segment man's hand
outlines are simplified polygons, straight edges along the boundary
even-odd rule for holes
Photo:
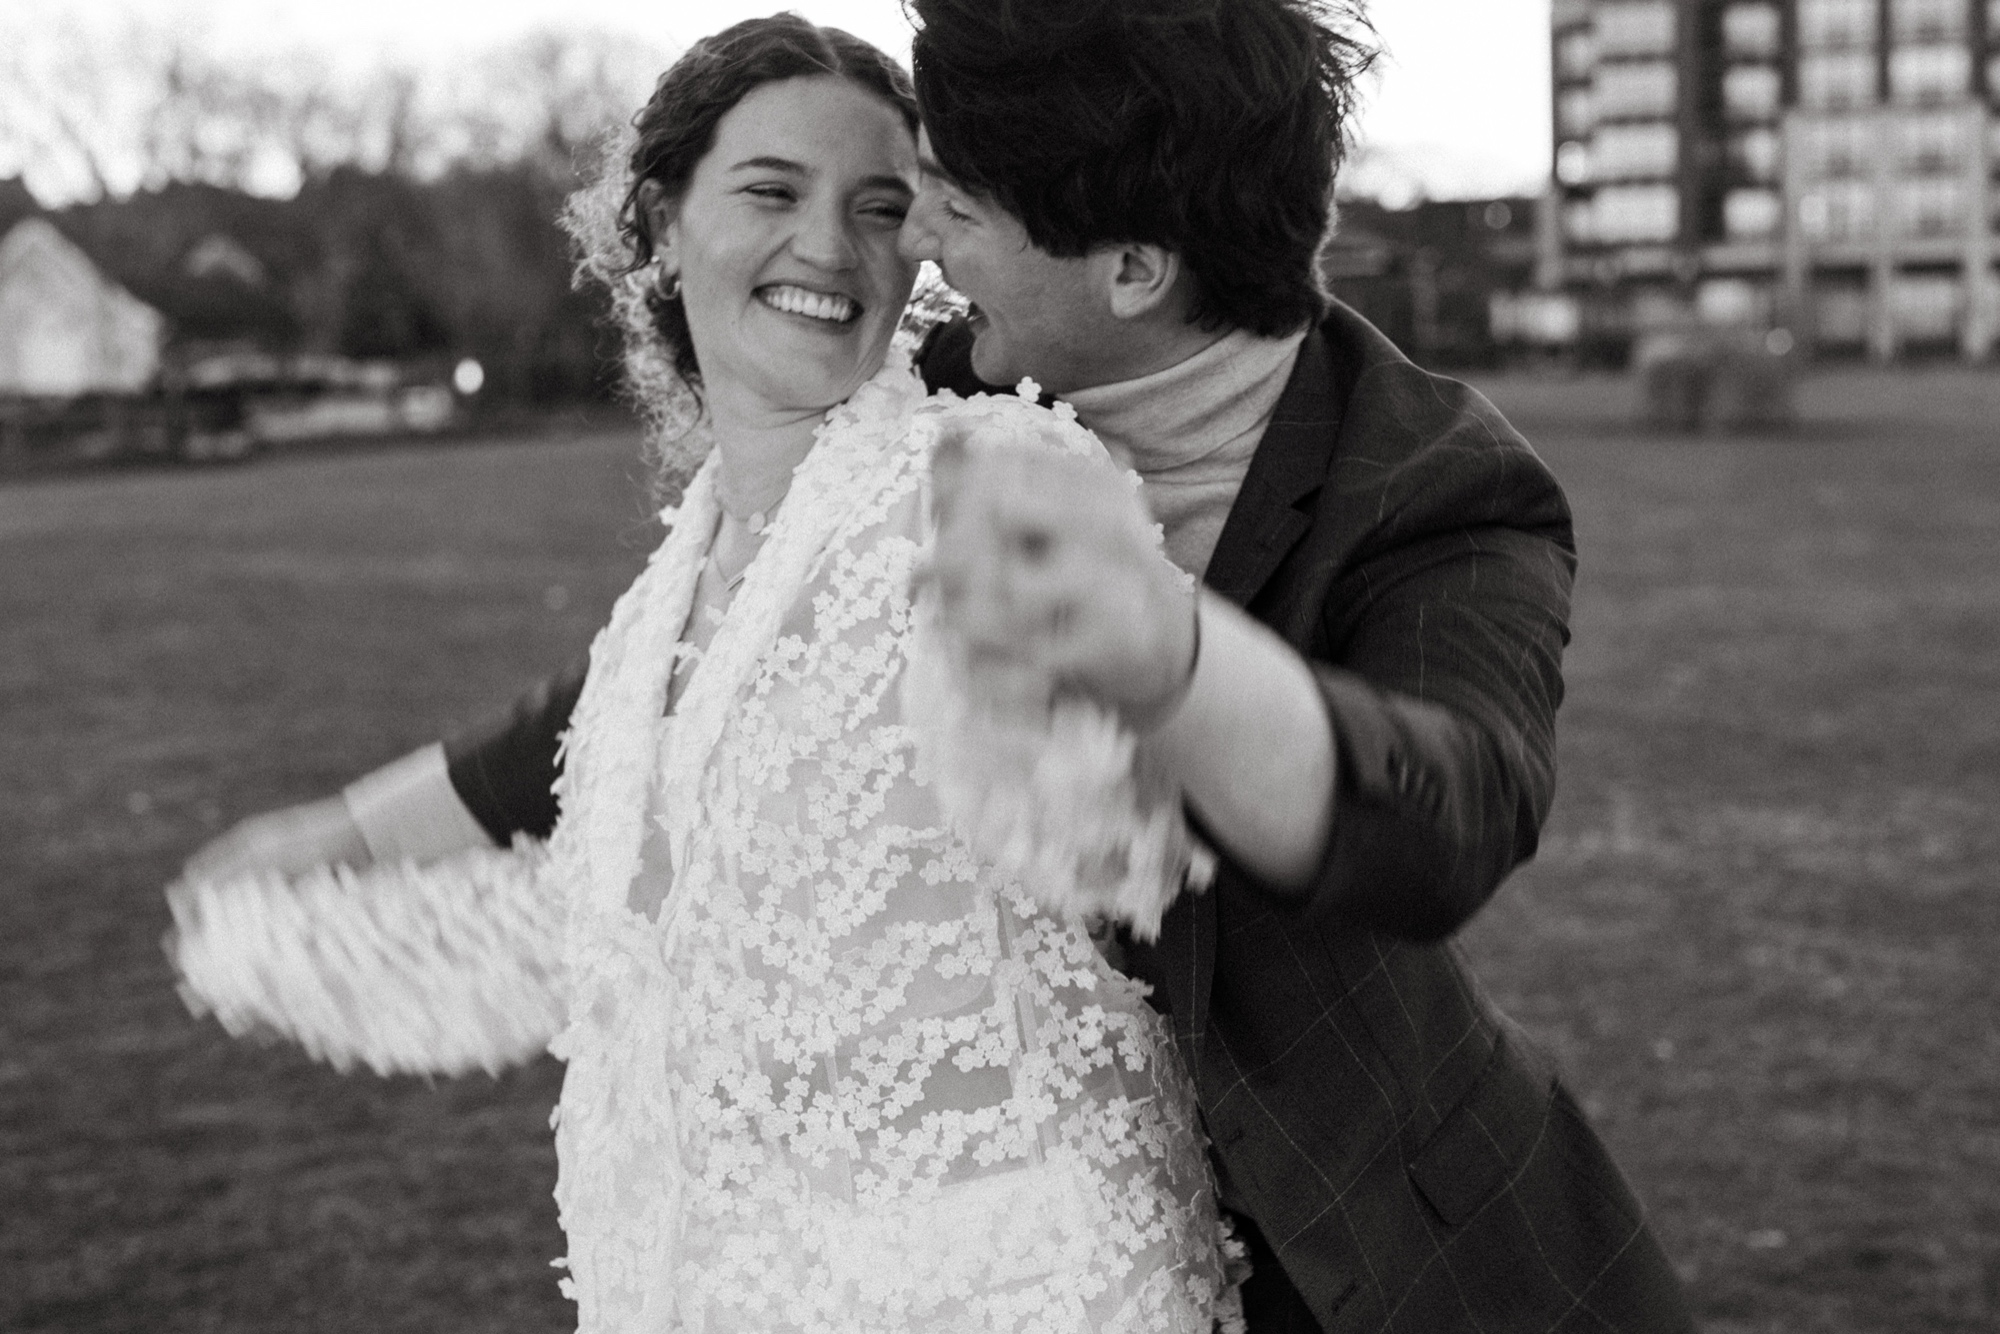
[[[1014,448],[974,449],[948,439],[940,446],[933,470],[939,531],[927,579],[938,589],[944,626],[967,646],[976,679],[997,698],[1064,691],[1083,694],[1113,709],[1139,731],[1151,727],[1172,711],[1189,686],[1196,649],[1196,590],[1164,557],[1140,498],[1127,479],[1101,463]]]
[[[1161,553],[1140,499],[1123,476],[1085,460],[1017,449],[976,449],[949,440],[940,445],[933,474],[939,531],[928,578],[938,590],[945,627],[970,648],[976,687],[990,700],[1042,704],[1067,689],[1118,710],[1185,794],[1222,850],[1278,890],[1306,890],[1326,845],[1334,807],[1335,741],[1315,676],[1305,660],[1267,628],[1214,593],[1200,596]]]
[[[371,853],[342,796],[334,796],[248,817],[197,851],[185,864],[182,875],[189,879],[217,880],[261,872],[295,875],[317,866],[337,863],[359,868],[372,861]]]

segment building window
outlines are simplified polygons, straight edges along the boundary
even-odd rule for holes
[[[1757,128],[1735,135],[1729,143],[1729,156],[1732,167],[1745,179],[1759,183],[1773,183],[1778,177],[1780,158],[1780,138],[1776,131],[1768,128]]]
[[[1566,139],[1587,135],[1595,122],[1593,103],[1590,91],[1586,88],[1565,89],[1557,98],[1557,112],[1558,130]]]
[[[1563,211],[1564,233],[1572,241],[1586,244],[1596,240],[1592,226],[1594,211],[1590,201],[1577,201],[1566,205]]]
[[[1679,231],[1679,193],[1674,187],[1666,185],[1633,185],[1608,187],[1598,191],[1593,202],[1593,214],[1590,225],[1595,239],[1602,242],[1619,243],[1667,242],[1673,239]]]
[[[1732,4],[1723,14],[1724,47],[1728,55],[1735,58],[1757,58],[1776,57],[1780,47],[1780,16],[1776,5],[1760,4]]]
[[[1869,302],[1866,287],[1852,282],[1823,284],[1814,290],[1812,303],[1815,340],[1822,345],[1856,345],[1865,343],[1869,321]]]
[[[1956,338],[1963,301],[1963,286],[1955,277],[1944,275],[1906,275],[1897,276],[1889,284],[1888,303],[1898,335],[1912,340],[1942,341]]]
[[[1598,181],[1665,178],[1673,175],[1677,161],[1678,134],[1672,125],[1655,123],[1618,125],[1599,128],[1593,136],[1590,151],[1590,177]]]
[[[1736,277],[1719,277],[1703,280],[1696,292],[1696,309],[1703,323],[1715,326],[1751,326],[1769,323],[1771,314],[1771,292],[1767,285]]]
[[[1666,61],[1649,63],[1604,65],[1597,68],[1594,84],[1594,99],[1597,116],[1601,119],[1629,119],[1670,115],[1674,109],[1676,89],[1675,67]]]
[[[1898,117],[1897,132],[1900,162],[1904,170],[1919,174],[1938,175],[1955,173],[1962,167],[1966,150],[1961,119],[1954,115],[1919,115]]]
[[[1799,0],[1798,29],[1800,45],[1807,49],[1835,49],[1857,47],[1872,47],[1876,44],[1878,17],[1876,0]]]
[[[1876,87],[1876,62],[1872,53],[1857,51],[1816,53],[1803,57],[1799,64],[1800,98],[1803,105],[1811,109],[1836,110],[1866,105],[1874,102]]]
[[[1591,157],[1588,145],[1579,141],[1568,141],[1560,144],[1556,152],[1555,173],[1558,181],[1564,185],[1575,186],[1586,184],[1591,179]]]
[[[1963,208],[1962,192],[1956,179],[1929,178],[1903,182],[1896,191],[1896,217],[1899,234],[1909,239],[1936,239],[1953,235],[1958,231]]]
[[[1802,196],[1799,205],[1800,230],[1807,240],[1817,242],[1854,242],[1864,240],[1872,234],[1874,227],[1873,193],[1866,183],[1834,181]]]
[[[1674,50],[1675,24],[1674,6],[1667,0],[1618,0],[1595,5],[1595,27],[1599,50],[1603,55],[1636,57],[1668,55]]]
[[[1966,34],[1969,7],[1964,0],[1891,0],[1891,31],[1896,41],[1915,43],[1962,40]]]
[[[1766,189],[1737,189],[1726,193],[1723,204],[1725,234],[1732,240],[1766,239],[1776,235],[1784,212],[1779,195],[1774,191]]]
[[[1561,76],[1570,79],[1587,78],[1596,62],[1596,46],[1592,33],[1587,29],[1565,33],[1557,42],[1556,55],[1558,69]]]
[[[1891,94],[1897,102],[1907,105],[1933,105],[1963,98],[1970,86],[1971,59],[1969,50],[1962,44],[1897,48],[1891,52],[1889,71]]]
[[[1725,112],[1734,121],[1767,121],[1776,119],[1779,107],[1781,87],[1779,72],[1773,67],[1761,65],[1739,65],[1727,69],[1721,82]]]
[[[1866,174],[1870,162],[1873,139],[1868,121],[1852,118],[1828,118],[1801,122],[1798,128],[1798,147],[1803,161],[1812,175],[1825,177],[1846,177]]]
[[[1496,290],[1489,296],[1489,327],[1496,343],[1558,347],[1575,344],[1581,331],[1581,311],[1577,298],[1566,293],[1524,292],[1518,293]]]

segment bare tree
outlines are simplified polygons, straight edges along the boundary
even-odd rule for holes
[[[33,25],[26,10],[0,9],[0,155],[28,169],[45,190],[102,197],[131,182],[130,154],[123,152],[131,90],[116,62],[106,59],[106,43],[69,12],[59,10]]]
[[[388,63],[359,78],[340,79],[304,52],[252,61],[219,57],[201,36],[130,20],[114,38],[88,29],[62,14],[31,25],[16,11],[0,19],[0,172],[9,160],[34,165],[64,193],[100,196],[173,181],[196,181],[263,194],[284,194],[341,166],[427,179],[461,166],[488,168],[527,163],[555,183],[573,182],[579,156],[637,109],[665,62],[663,55],[626,35],[590,30],[541,29],[482,55],[432,70]]]
[[[530,33],[461,68],[452,88],[450,113],[445,118],[462,149],[458,160],[480,165],[527,162],[563,184],[573,181],[581,158],[595,149],[610,130],[629,120],[644,101],[667,62],[664,53],[627,35],[602,31],[544,28]]]

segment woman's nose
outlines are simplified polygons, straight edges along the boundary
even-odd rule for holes
[[[854,267],[858,261],[859,249],[855,242],[851,226],[842,209],[833,206],[814,208],[806,211],[794,236],[792,249],[801,260],[829,270],[842,270]]]

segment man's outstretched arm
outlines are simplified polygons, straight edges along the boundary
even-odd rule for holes
[[[1554,482],[1527,451],[1480,449],[1402,500],[1400,521],[1314,597],[1308,648],[1297,647],[1211,592],[1196,598],[1164,572],[1128,489],[1103,483],[1090,469],[989,458],[939,480],[946,515],[934,572],[949,616],[977,653],[1030,668],[1122,711],[1181,784],[1194,814],[1225,859],[1276,896],[1407,938],[1436,939],[1458,929],[1534,846],[1553,791],[1555,717],[1573,564],[1566,509]]]
[[[969,648],[976,678],[1045,681],[1051,689],[1087,694],[1121,714],[1175,779],[1221,849],[1267,884],[1304,887],[1318,865],[1335,799],[1335,744],[1326,709],[1309,665],[1276,635],[1213,592],[1201,591],[1166,562],[1138,497],[1123,477],[1099,464],[1025,451],[967,452],[944,449],[934,472],[940,527],[928,578],[937,588],[945,621]]]
[[[557,752],[580,694],[587,670],[587,659],[578,658],[560,675],[522,695],[505,715],[447,740],[442,748],[451,787],[465,809],[494,842],[505,846],[517,833],[547,839],[559,814],[553,786],[559,771]]]
[[[1553,798],[1556,774],[1555,731],[1573,564],[1565,523],[1553,526],[1488,524],[1447,529],[1392,548],[1350,570],[1336,584],[1322,614],[1331,660],[1311,664],[1338,741],[1340,808],[1304,893],[1310,906],[1403,938],[1429,940],[1450,936],[1481,908],[1510,870],[1533,854]]]

